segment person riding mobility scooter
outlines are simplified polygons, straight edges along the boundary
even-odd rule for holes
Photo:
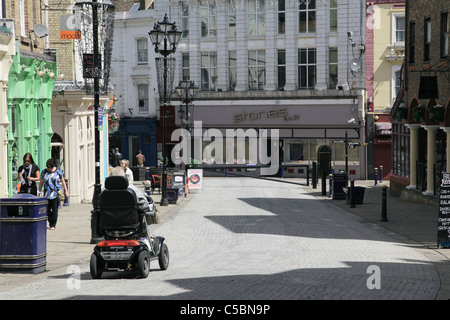
[[[150,270],[150,261],[158,259],[160,268],[166,270],[169,264],[169,255],[168,248],[164,241],[164,237],[156,236],[148,237],[146,215],[150,216],[156,214],[151,198],[147,198],[153,208],[153,212],[149,209],[145,212],[139,208],[136,192],[130,187],[127,179],[123,176],[109,176],[105,181],[105,187],[100,196],[99,231],[105,240],[96,245],[90,259],[90,274],[95,279],[101,278],[103,272],[110,271],[136,271],[139,277],[146,278]]]

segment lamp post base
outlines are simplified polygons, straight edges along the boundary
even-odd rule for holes
[[[168,199],[166,198],[161,198],[160,205],[161,206],[168,206],[169,204]]]

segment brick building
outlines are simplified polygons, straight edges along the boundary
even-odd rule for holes
[[[17,192],[17,169],[22,163],[22,156],[29,151],[41,169],[45,168],[46,161],[51,157],[55,159],[69,181],[70,202],[91,201],[93,192],[95,162],[94,157],[94,124],[93,95],[87,95],[83,87],[84,80],[81,74],[81,65],[75,41],[71,39],[61,39],[60,29],[62,17],[73,15],[75,0],[47,0],[43,1],[27,0],[5,0],[0,2],[0,39],[2,56],[1,71],[2,90],[0,94],[0,131],[1,143],[5,148],[0,148],[0,197],[11,196]],[[102,176],[106,176],[107,160],[107,138],[102,133],[100,140],[104,151],[101,155]],[[111,97],[101,96],[101,106],[105,106]]]
[[[403,86],[392,111],[393,135],[393,178],[390,183],[396,193],[400,193],[402,188],[406,186],[408,190],[417,191],[412,195],[417,198],[420,193],[426,196],[434,195],[438,191],[441,172],[450,172],[450,140],[448,136],[450,129],[450,91],[449,42],[450,25],[449,20],[450,4],[448,0],[431,0],[426,2],[420,1],[407,1],[406,10],[406,52],[404,65]]]
[[[27,0],[13,1],[1,1],[0,8],[3,29],[13,33],[14,41],[14,49],[2,58],[10,60],[7,80],[4,84],[2,93],[6,92],[7,100],[1,100],[0,104],[1,114],[6,116],[2,124],[8,134],[0,136],[7,152],[1,154],[1,162],[8,165],[2,167],[0,195],[5,196],[13,194],[17,191],[17,169],[22,163],[22,158],[25,153],[31,153],[36,163],[42,168],[51,154],[51,138],[52,134],[51,121],[51,106],[52,92],[57,74],[56,59],[54,52],[49,49],[47,40],[48,30],[43,12],[39,2]]]
[[[49,28],[48,45],[56,56],[59,76],[56,80],[52,96],[51,113],[53,134],[52,139],[52,157],[56,159],[69,184],[70,201],[74,203],[87,202],[92,200],[93,190],[95,179],[95,133],[94,98],[92,93],[87,94],[85,88],[85,79],[83,78],[81,56],[79,50],[79,43],[73,38],[66,39],[60,32],[71,28],[71,20],[67,20],[75,14],[74,6],[77,1],[71,0],[47,0],[41,11],[46,18],[46,22]],[[108,131],[106,109],[113,97],[112,88],[107,95],[100,95],[100,105],[105,111],[101,120],[104,124],[100,129],[99,139],[100,143],[100,154],[101,182],[107,176],[108,160]],[[99,41],[103,41],[100,36]]]

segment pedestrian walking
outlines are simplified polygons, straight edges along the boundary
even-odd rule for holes
[[[136,156],[135,162],[137,167],[143,167],[146,159],[145,160],[145,156],[143,155],[141,150],[139,150],[137,155]]]
[[[61,170],[56,168],[54,159],[51,158],[47,160],[46,169],[42,170],[40,178],[39,190],[39,194],[42,195],[41,189],[44,188],[44,194],[47,198],[47,212],[50,231],[55,229],[58,217],[58,192],[62,187],[66,198],[69,196],[67,186],[64,179],[63,174]]]
[[[121,166],[121,161],[123,158],[122,154],[119,152],[119,148],[115,148],[115,151],[113,155],[113,161],[112,166],[114,167]]]
[[[19,167],[18,172],[18,180],[21,184],[20,189],[20,193],[29,193],[37,196],[37,186],[36,181],[40,181],[40,171],[39,166],[35,163],[31,154],[27,152],[23,157],[23,165]]]

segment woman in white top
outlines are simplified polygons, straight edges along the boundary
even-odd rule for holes
[[[121,161],[121,166],[124,171],[125,175],[129,182],[129,184],[132,184],[134,180],[133,178],[133,174],[130,168],[129,167],[129,160],[124,159],[122,160]]]

